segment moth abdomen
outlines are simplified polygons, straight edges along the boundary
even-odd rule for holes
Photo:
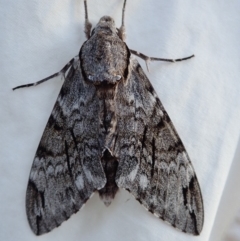
[[[107,180],[106,184],[103,188],[98,191],[101,198],[106,206],[109,206],[114,198],[118,190],[118,186],[116,184],[115,180],[118,163],[117,159],[110,153],[108,149],[107,148],[104,152],[102,157],[101,160],[104,170]]]

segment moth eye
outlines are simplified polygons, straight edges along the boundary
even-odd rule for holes
[[[88,79],[91,80],[95,79],[94,78],[93,75],[88,75]]]
[[[116,75],[115,78],[116,76],[116,80],[120,80],[122,78],[121,75]]]

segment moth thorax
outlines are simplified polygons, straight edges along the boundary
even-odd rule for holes
[[[95,31],[91,37],[85,42],[80,50],[79,56],[81,65],[82,72],[86,81],[96,86],[106,86],[110,87],[118,83],[127,77],[129,60],[130,53],[126,45],[119,37],[115,32],[110,35],[103,31],[109,28],[108,24],[113,24],[110,17],[103,17],[97,26]],[[103,22],[109,18],[109,22]]]

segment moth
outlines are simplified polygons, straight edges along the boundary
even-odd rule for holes
[[[140,57],[146,61],[167,61],[172,62],[190,59],[194,55],[184,58],[175,60],[149,57],[136,51],[129,49],[125,42],[126,33],[124,21],[126,0],[124,0],[122,12],[122,24],[120,28],[116,28],[113,18],[104,15],[93,30],[88,18],[87,0],[84,0],[85,14],[85,34],[87,39],[83,44],[78,55],[72,59],[63,67],[61,71],[35,83],[18,86],[13,89],[35,86],[57,76],[64,76],[65,80],[49,119],[36,152],[30,174],[26,195],[26,210],[29,223],[34,233],[38,235],[48,232],[57,227],[80,209],[84,205],[94,192],[98,191],[100,197],[106,206],[110,205],[119,188],[127,189],[147,210],[183,232],[199,235],[202,229],[204,216],[203,203],[199,184],[187,152],[160,100],[140,65],[133,55]]]

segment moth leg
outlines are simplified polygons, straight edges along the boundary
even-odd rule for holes
[[[85,27],[84,31],[87,39],[88,39],[90,38],[92,25],[89,21],[88,16],[87,4],[87,0],[84,0],[85,16]]]
[[[124,2],[122,12],[122,24],[118,32],[119,37],[124,41],[126,40],[126,32],[124,20],[125,20],[125,15],[126,1],[128,0],[124,0]]]
[[[187,57],[176,59],[168,59],[162,58],[150,57],[143,54],[137,51],[133,50],[130,49],[130,52],[135,55],[143,59],[144,60],[145,60],[148,71],[149,71],[148,65],[149,61],[160,61],[173,62],[177,62],[189,59],[195,56],[193,55]]]
[[[27,87],[36,86],[48,80],[61,75],[65,76],[65,74],[66,72],[73,63],[75,58],[72,58],[60,71],[48,77],[38,81],[34,83],[31,83],[23,85],[18,86],[12,89],[15,90],[21,88]]]

